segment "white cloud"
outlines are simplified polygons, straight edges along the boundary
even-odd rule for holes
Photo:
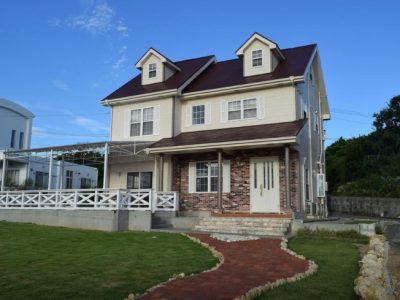
[[[115,15],[115,11],[107,3],[103,3],[95,6],[89,13],[85,13],[75,17],[68,21],[67,24],[71,27],[75,27],[93,34],[104,33],[110,31],[113,27],[113,19]]]
[[[38,127],[33,126],[32,129],[32,135],[36,137],[43,137],[48,136],[48,134],[45,129]]]
[[[80,117],[78,116],[71,120],[70,123],[83,128],[93,133],[106,132],[109,130],[108,126],[96,120],[84,117]]]
[[[54,80],[53,79],[52,83],[54,86],[62,90],[66,90],[69,89],[69,85],[63,81],[58,79]]]
[[[55,27],[66,27],[75,28],[93,35],[106,34],[106,33],[115,32],[119,34],[119,38],[124,38],[129,36],[129,28],[126,26],[121,18],[117,18],[115,10],[105,1],[96,4],[95,0],[82,3],[83,8],[80,14],[76,16],[70,17],[64,20],[57,18],[52,19],[48,22]]]

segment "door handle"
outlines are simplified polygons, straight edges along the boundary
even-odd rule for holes
[[[264,195],[263,194],[263,186],[264,185],[260,184],[260,196]]]

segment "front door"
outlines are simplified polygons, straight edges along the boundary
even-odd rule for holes
[[[280,213],[279,188],[279,158],[272,156],[270,157],[259,157],[250,159],[250,192],[251,212],[275,213]]]

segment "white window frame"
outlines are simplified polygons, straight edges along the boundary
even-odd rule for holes
[[[259,114],[257,102],[258,101],[260,101],[255,97],[256,98],[252,98],[237,100],[228,101],[227,104],[227,120],[229,121],[233,121],[248,120],[257,119],[258,114]],[[230,119],[229,114],[229,112],[237,111],[239,110],[230,110],[229,108],[229,104],[234,102],[240,102],[240,118],[236,119]],[[255,109],[256,111],[256,113],[254,117],[249,117],[245,118],[244,114],[245,110],[249,110],[251,109]],[[255,106],[256,107],[248,109],[250,108],[245,109],[244,106],[244,102],[250,100],[254,100],[255,102]]]
[[[154,135],[155,117],[155,107],[144,107],[146,108],[141,108],[130,110],[129,135],[130,137],[145,136],[150,136]],[[144,134],[144,123],[149,123],[147,122],[152,122],[153,124],[152,134]],[[147,109],[152,109],[153,111],[152,116],[152,120],[150,121],[144,121],[144,110],[146,110]],[[134,111],[140,111],[140,118],[139,122],[132,122],[132,112]],[[133,124],[139,124],[139,135],[132,135],[132,128],[131,128]]]
[[[202,125],[206,124],[206,105],[204,104],[198,104],[200,105],[195,105],[191,106],[191,121],[192,119],[191,125]],[[198,118],[194,118],[194,108],[196,107],[200,107],[202,106],[203,108],[203,122],[201,123],[195,123],[195,119],[200,119]]]
[[[261,49],[257,49],[252,51],[252,66],[253,68],[262,67],[263,65],[263,50]],[[260,59],[261,63],[259,65],[258,62]],[[255,66],[255,62],[256,60],[257,64]]]
[[[155,63],[150,63],[149,65],[149,69],[148,76],[149,78],[153,78],[157,77],[157,64]]]
[[[218,178],[218,162],[216,161],[196,161],[195,168],[195,172],[194,183],[195,193],[217,193],[218,191],[218,187],[217,185],[217,189],[214,191],[211,190],[211,178]],[[198,191],[197,188],[197,179],[199,178],[207,178],[207,191]],[[203,163],[207,164],[207,176],[198,176],[197,173],[197,165],[201,163]],[[215,176],[211,176],[211,164],[215,164],[213,163],[217,164],[217,175]]]

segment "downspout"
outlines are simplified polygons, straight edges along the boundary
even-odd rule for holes
[[[290,198],[290,160],[289,156],[290,154],[289,150],[289,146],[285,146],[285,183],[286,201],[286,205],[288,209],[291,208]]]
[[[308,200],[311,202],[310,212],[312,216],[314,213],[312,204],[314,203],[313,173],[313,166],[312,151],[313,153],[312,144],[312,124],[311,110],[312,112],[311,102],[310,87],[309,76],[307,76],[307,91],[308,97],[307,101],[308,109],[308,128],[309,150],[309,169],[308,176],[312,178],[308,178],[310,184],[309,187],[309,197],[312,198]]]
[[[222,187],[223,189],[222,180],[222,150],[218,150],[218,190],[217,188],[218,194],[218,208],[219,212],[223,212],[222,199]]]

